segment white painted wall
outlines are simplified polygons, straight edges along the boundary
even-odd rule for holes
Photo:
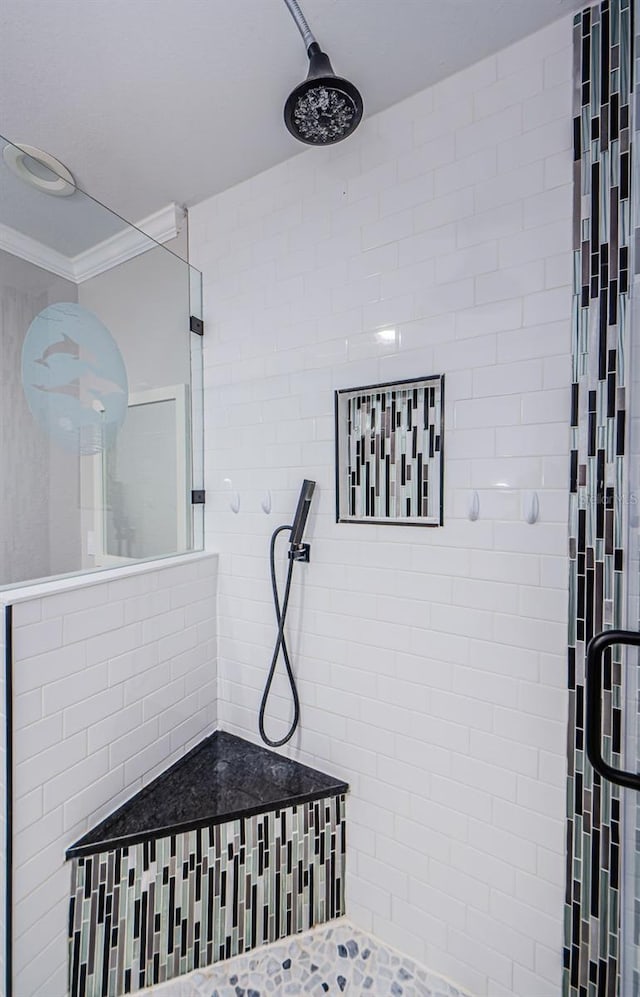
[[[67,930],[70,870],[63,856],[66,848],[216,727],[215,605],[217,558],[195,554],[181,563],[171,560],[152,568],[142,565],[125,575],[112,572],[50,587],[49,594],[21,592],[14,607],[14,991],[17,997],[63,997],[67,992]]]
[[[77,290],[75,285],[6,252],[0,252],[0,464],[2,471],[0,482],[0,585],[15,584],[27,580],[74,570],[80,561],[79,494],[79,458],[60,449],[39,426],[30,412],[22,386],[21,362],[24,339],[32,321],[41,310],[58,301],[77,301]]]
[[[190,383],[189,282],[189,265],[180,257],[187,256],[187,229],[185,223],[180,234],[161,247],[153,248],[80,284],[78,288],[78,302],[94,312],[108,328],[120,348],[127,371],[130,393],[177,383]]]
[[[191,261],[205,273],[207,547],[221,551],[219,587],[220,715],[223,727],[256,741],[257,712],[275,633],[267,566],[268,535],[277,524],[290,521],[302,477],[319,482],[310,519],[311,563],[297,570],[290,627],[302,702],[302,725],[289,750],[298,758],[350,779],[348,911],[359,924],[482,996],[535,997],[560,992],[564,869],[565,694],[569,352],[570,346],[571,86],[570,20],[564,20],[367,121],[343,147],[311,150],[190,210]],[[446,373],[446,524],[441,530],[335,524],[333,389],[442,372]],[[522,520],[522,500],[531,488],[540,494],[540,521],[531,527]],[[290,712],[282,680],[271,708],[273,735]],[[473,489],[480,495],[480,519],[471,523],[466,516]],[[229,511],[229,488],[241,493],[240,513]],[[266,489],[273,493],[273,515],[259,511]]]

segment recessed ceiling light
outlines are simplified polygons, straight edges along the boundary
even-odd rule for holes
[[[3,149],[3,158],[9,169],[22,180],[37,189],[54,196],[69,196],[76,191],[74,176],[61,162],[42,150],[26,144],[8,144]]]

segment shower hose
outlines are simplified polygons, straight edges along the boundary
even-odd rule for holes
[[[298,725],[300,709],[299,698],[284,631],[293,571],[294,559],[290,556],[282,604],[280,605],[275,566],[275,551],[276,541],[280,533],[293,530],[291,525],[284,525],[277,528],[272,535],[270,545],[270,569],[273,598],[278,628],[276,641],[259,711],[259,730],[262,740],[271,747],[279,747],[287,743],[292,737]],[[292,694],[294,714],[290,728],[284,737],[278,740],[272,740],[266,734],[264,724],[267,703],[275,673],[278,659],[281,649]]]

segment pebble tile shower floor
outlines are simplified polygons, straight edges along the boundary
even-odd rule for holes
[[[139,992],[139,997],[262,997],[296,996],[317,997],[345,994],[349,997],[467,997],[466,993],[441,978],[429,973],[412,960],[392,950],[355,928],[344,918],[322,927],[286,939]]]

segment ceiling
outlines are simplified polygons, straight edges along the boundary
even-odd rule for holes
[[[283,0],[2,0],[0,7],[0,132],[13,141],[38,146],[65,162],[82,188],[124,216],[137,221],[172,201],[189,206],[304,150],[285,130],[281,111],[289,91],[306,76],[307,62],[303,42]],[[371,115],[584,5],[583,0],[300,0],[315,37],[329,54],[336,72],[353,80],[363,93],[366,114]]]

